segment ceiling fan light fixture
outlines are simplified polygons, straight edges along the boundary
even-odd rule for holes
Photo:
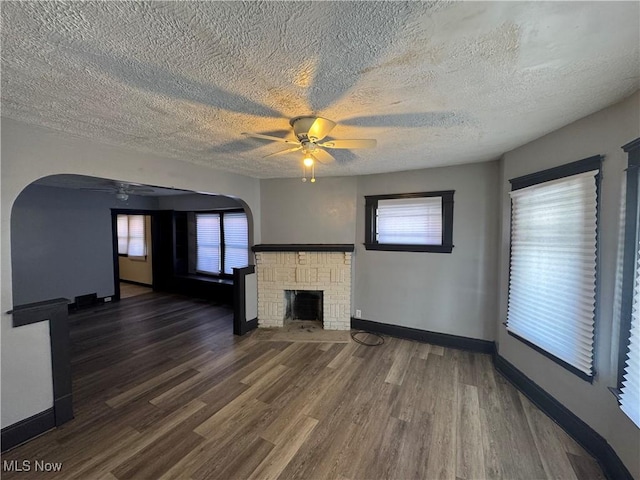
[[[118,191],[115,196],[117,200],[121,201],[125,201],[129,198],[128,194],[123,191]]]
[[[304,166],[309,167],[310,167],[314,164],[314,160],[312,156],[307,154],[303,160],[303,162]]]

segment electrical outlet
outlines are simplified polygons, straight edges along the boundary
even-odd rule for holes
[[[112,301],[112,297],[108,296],[110,297],[105,297],[103,301],[106,302],[104,303],[110,302]]]
[[[361,318],[362,314],[362,313],[360,309],[356,309],[355,314],[355,318]]]

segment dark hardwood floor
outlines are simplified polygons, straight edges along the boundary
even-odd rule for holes
[[[30,460],[31,472],[3,472],[2,478],[123,479],[437,479],[547,479],[603,479],[603,473],[589,455],[494,370],[489,356],[391,338],[378,348],[354,344],[261,341],[252,335],[233,337],[231,309],[180,296],[149,293],[69,316],[72,327],[75,420],[3,455],[2,460]],[[35,472],[35,461],[62,463],[60,472]]]

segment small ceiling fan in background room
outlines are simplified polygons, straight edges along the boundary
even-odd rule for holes
[[[90,188],[83,187],[82,190],[88,190],[92,191],[113,193],[116,199],[123,202],[127,201],[130,195],[141,195],[154,193],[154,190],[139,184],[135,184],[122,182],[114,182],[106,182],[104,186],[88,187]]]
[[[292,127],[297,140],[293,140],[256,133],[243,132],[242,135],[292,145],[290,148],[267,155],[262,158],[302,151],[303,155],[303,176],[302,181],[306,183],[308,171],[311,175],[310,181],[315,183],[315,161],[325,164],[334,162],[335,158],[324,149],[349,149],[374,148],[378,142],[374,139],[349,139],[321,141],[332,131],[336,123],[323,117],[305,116],[292,118],[289,123]]]

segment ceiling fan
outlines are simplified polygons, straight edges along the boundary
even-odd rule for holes
[[[304,155],[303,165],[312,169],[313,174],[315,161],[325,164],[335,161],[334,157],[324,149],[347,149],[374,148],[378,142],[374,139],[351,139],[322,141],[335,127],[336,123],[326,118],[313,116],[300,116],[291,119],[289,123],[292,127],[297,140],[291,140],[279,137],[255,133],[243,132],[242,135],[292,145],[291,147],[265,156],[264,158],[273,156],[301,151]],[[315,175],[312,174],[311,182],[315,182]],[[306,170],[302,181],[306,181]]]
[[[154,193],[154,190],[139,184],[135,184],[122,182],[109,182],[103,186],[89,187],[90,188],[83,187],[80,189],[102,192],[114,193],[117,200],[122,201],[127,201],[130,195],[142,195],[152,193]]]

